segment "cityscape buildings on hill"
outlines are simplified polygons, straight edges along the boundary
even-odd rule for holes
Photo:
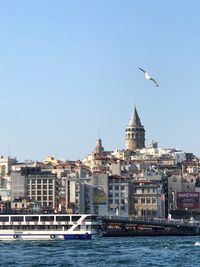
[[[97,139],[96,145],[91,153],[85,156],[83,160],[73,161],[48,157],[41,161],[30,161],[18,162],[16,158],[0,156],[0,212],[57,212],[98,214],[104,216],[109,216],[113,215],[126,217],[149,218],[165,218],[169,216],[179,217],[200,216],[200,166],[199,159],[191,153],[187,153],[179,149],[169,148],[159,148],[157,142],[152,141],[150,145],[145,146],[145,129],[142,124],[136,108],[135,107],[127,126],[125,129],[125,148],[120,150],[109,151],[104,148],[101,138]]]

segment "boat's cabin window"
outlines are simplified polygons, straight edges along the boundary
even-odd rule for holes
[[[70,221],[70,217],[68,216],[56,216],[56,221],[60,222],[61,221]]]
[[[25,221],[29,221],[27,222],[32,221],[38,221],[39,219],[39,217],[37,216],[26,216],[25,219]]]
[[[14,216],[16,217],[11,217],[11,222],[22,222],[23,220],[23,216]]]
[[[82,217],[80,216],[72,216],[72,221],[76,221],[80,219]]]
[[[9,221],[9,217],[0,217],[0,222],[8,222]]]
[[[40,219],[42,221],[54,221],[54,216],[41,216]]]

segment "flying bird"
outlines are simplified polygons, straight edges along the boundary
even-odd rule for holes
[[[148,72],[143,69],[139,67],[138,67],[143,73],[144,71],[144,77],[146,80],[150,80],[154,82],[157,87],[159,87],[158,84],[155,79],[151,78],[149,74],[147,73]]]

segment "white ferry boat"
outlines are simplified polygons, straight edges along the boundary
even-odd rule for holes
[[[92,235],[97,234],[101,222],[97,216],[93,216],[89,214],[21,214],[15,215],[13,214],[9,215],[3,214],[5,215],[0,215],[0,240],[71,240],[75,239],[82,240],[86,240],[91,239]]]

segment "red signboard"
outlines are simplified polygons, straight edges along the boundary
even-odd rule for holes
[[[180,209],[198,209],[200,206],[199,192],[177,192],[177,208]]]

